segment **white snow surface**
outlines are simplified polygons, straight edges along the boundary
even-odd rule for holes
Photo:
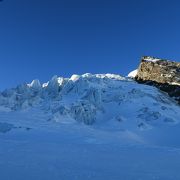
[[[138,69],[131,71],[128,75],[129,78],[135,78],[138,72]]]
[[[147,57],[142,60],[146,61],[151,62],[156,62],[161,60],[161,59],[148,56],[149,57]]]
[[[20,85],[15,88],[6,90],[0,94],[0,176],[2,180],[32,180],[47,180],[51,179],[56,180],[82,180],[86,179],[99,180],[138,180],[142,179],[151,180],[155,179],[160,180],[176,180],[180,179],[180,143],[179,139],[180,133],[180,106],[168,96],[154,87],[138,84],[132,80],[119,75],[109,74],[92,74],[88,73],[83,75],[75,75],[70,78],[66,78],[55,76],[45,85],[36,80],[30,84],[24,84]]]

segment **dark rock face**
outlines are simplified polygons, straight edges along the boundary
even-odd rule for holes
[[[180,103],[180,63],[167,60],[159,59],[153,57],[145,56],[143,57],[142,57],[140,65],[138,69],[137,76],[136,74],[135,80],[140,83],[144,83],[146,84],[155,86],[161,90],[166,92],[172,97]]]

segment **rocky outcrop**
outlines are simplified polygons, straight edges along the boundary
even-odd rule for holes
[[[134,79],[140,83],[145,83],[151,85],[153,85],[166,92],[172,97],[180,103],[180,63],[172,61],[161,59],[156,58],[147,56],[143,56],[145,57],[142,57],[140,65],[138,69],[137,74]]]

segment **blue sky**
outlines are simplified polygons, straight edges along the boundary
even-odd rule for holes
[[[150,1],[142,0],[63,0],[4,0],[0,2],[0,89],[11,87],[23,82],[28,82],[38,77],[42,82],[49,80],[55,74],[68,77],[72,74],[80,74],[88,72],[95,73],[116,73],[124,75],[138,66],[141,55],[149,55],[176,60],[180,60],[180,1],[152,0]]]

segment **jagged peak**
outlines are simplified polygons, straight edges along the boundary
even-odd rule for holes
[[[40,81],[37,79],[33,80],[30,84],[26,84],[29,86],[28,87],[36,89],[38,89],[42,87]]]

